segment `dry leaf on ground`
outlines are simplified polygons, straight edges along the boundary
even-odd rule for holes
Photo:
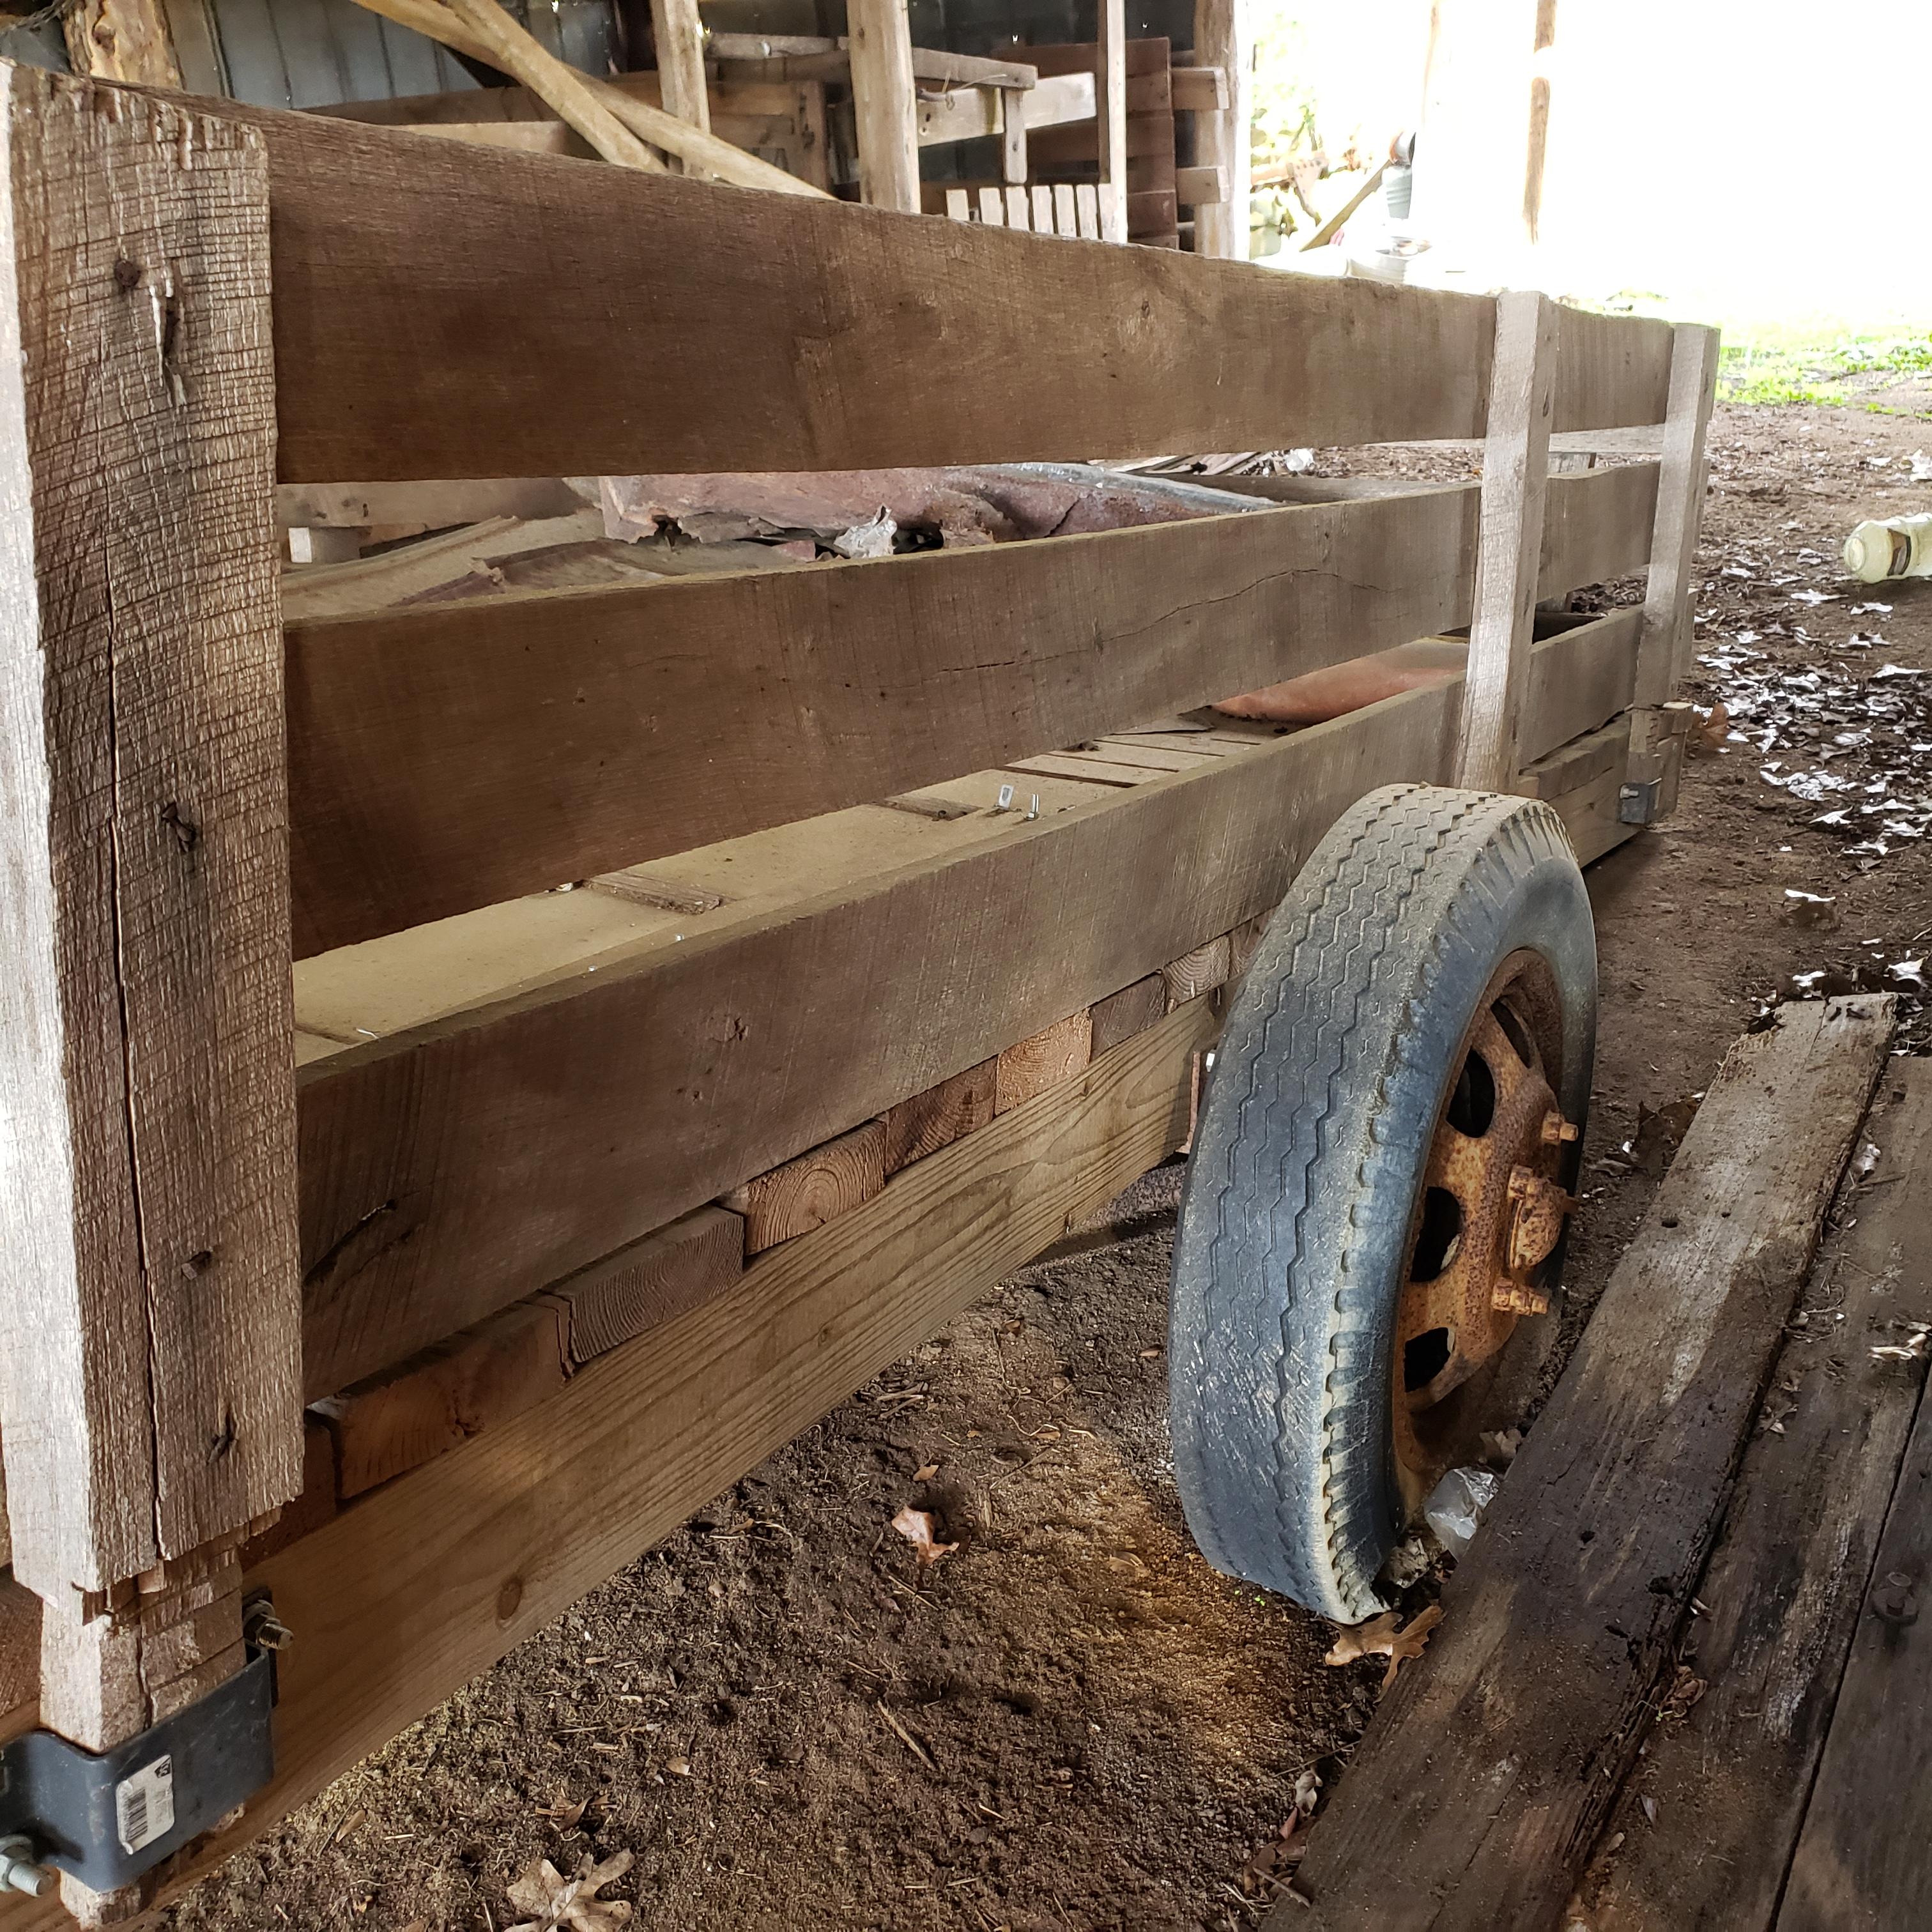
[[[935,1538],[936,1520],[932,1513],[902,1507],[892,1520],[890,1527],[914,1546],[920,1567],[936,1562],[958,1549],[958,1544],[939,1542]]]
[[[1386,1655],[1390,1660],[1381,1685],[1384,1691],[1394,1682],[1402,1660],[1421,1656],[1430,1632],[1442,1621],[1443,1612],[1439,1604],[1424,1608],[1404,1630],[1396,1628],[1401,1612],[1393,1610],[1360,1625],[1340,1629],[1335,1644],[1324,1660],[1330,1666],[1342,1666],[1366,1656]]]
[[[533,1862],[508,1888],[511,1904],[531,1916],[507,1932],[556,1932],[566,1927],[569,1932],[614,1932],[631,1919],[634,1908],[627,1901],[602,1901],[596,1896],[602,1886],[623,1875],[634,1862],[632,1852],[622,1850],[599,1864],[584,1857],[574,1876],[566,1880],[547,1859]]]
[[[940,1465],[937,1462],[928,1462],[921,1466],[915,1472],[914,1480],[922,1484],[930,1481],[938,1474]]]

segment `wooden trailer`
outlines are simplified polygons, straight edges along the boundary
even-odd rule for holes
[[[1221,986],[1330,821],[1372,787],[1412,778],[1540,795],[1589,859],[1669,807],[1714,337],[1551,303],[1291,278],[1242,263],[1020,233],[10,70],[4,76],[5,601],[0,666],[2,1439],[13,1568],[4,1592],[8,1720],[101,1754],[199,1708],[283,1628],[272,1784],[205,1834],[188,1792],[140,1849],[166,1862],[117,1886],[64,1882],[74,1911],[106,1918],[209,1866],[447,1696],[1183,1142]],[[276,490],[649,472],[825,470],[1486,438],[1482,482],[1383,493],[1358,483],[1239,514],[770,572],[511,594],[284,621]],[[1178,711],[1468,624],[1468,675],[1294,733],[1232,722],[1204,734],[1109,737]],[[1551,474],[1550,437],[1661,424],[1660,458]],[[1647,571],[1645,602],[1538,637],[1539,599]],[[0,1928],[52,1922],[52,1892],[0,1904]]]

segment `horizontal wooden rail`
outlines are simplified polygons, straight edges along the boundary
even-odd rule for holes
[[[196,106],[262,128],[269,149],[279,475],[286,482],[737,470],[848,469],[1480,436],[1484,430],[1496,312],[1492,299],[1367,282],[1299,277],[1166,250],[1108,249],[845,204],[805,202],[222,101]],[[1664,323],[1564,310],[1556,415],[1559,430],[1652,424],[1664,416],[1671,334]]]
[[[289,626],[287,663],[295,946],[298,958],[676,851],[935,782],[1390,646],[1468,620],[1478,505],[1474,485],[800,571],[405,608]],[[1648,552],[1655,466],[1641,465],[1552,480],[1542,573],[1545,595],[1638,568]]]
[[[970,1068],[1274,907],[1306,853],[1344,808],[1380,782],[1445,780],[1455,737],[1458,686],[1408,693],[1326,724],[1034,821],[987,820],[983,836],[924,860],[840,880],[786,902],[694,919],[680,944],[602,956],[596,970],[328,1056],[299,1073],[306,1390],[327,1395],[620,1248],[740,1184]],[[1621,615],[1534,647],[1522,741],[1539,754],[1580,717],[1593,725],[1634,673],[1635,631]],[[827,988],[807,1010],[797,987]]]

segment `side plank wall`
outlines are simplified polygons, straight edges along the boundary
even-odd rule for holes
[[[814,202],[222,102],[196,105],[263,130],[270,157],[280,479],[290,482],[739,470],[832,470],[1481,436],[1495,327],[1492,300],[1362,281],[1318,280],[1165,250],[1082,248],[1057,238],[831,202]],[[1555,427],[1560,430],[1652,424],[1665,415],[1671,332],[1664,323],[1564,310]]]
[[[1418,494],[1235,513],[1183,523],[776,573],[389,610],[288,626],[290,785],[298,958],[680,850],[932,784],[1276,681],[1468,621],[1476,541],[1477,492],[1465,485]],[[1544,596],[1634,570],[1648,555],[1657,469],[1648,464],[1552,480],[1540,590]]]

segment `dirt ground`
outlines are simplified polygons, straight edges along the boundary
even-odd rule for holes
[[[638,1901],[636,1923],[662,1928],[1240,1928],[1262,1916],[1248,1863],[1284,1824],[1300,1773],[1333,1784],[1373,1708],[1379,1663],[1324,1668],[1331,1630],[1294,1606],[1214,1574],[1192,1550],[1173,1489],[1163,1386],[1166,1275],[1179,1168],[1170,1166],[1130,1191],[1078,1250],[1020,1274],[699,1514],[692,1522],[198,1888],[170,1914],[178,1932],[292,1926],[495,1931],[523,1920],[506,1888],[530,1860],[634,1856],[608,1895]],[[1556,1348],[1566,1352],[1644,1209],[1693,1096],[1767,1001],[1861,982],[1914,992],[1932,921],[1932,582],[1858,591],[1836,568],[1853,520],[1932,507],[1932,484],[1910,482],[1911,453],[1932,441],[1925,393],[1895,388],[1864,398],[1886,408],[1720,410],[1700,568],[1699,701],[1723,700],[1740,738],[1690,763],[1676,818],[1592,868],[1602,966],[1602,1024],[1584,1186]],[[907,1504],[933,1511],[957,1551],[923,1570],[889,1522]],[[1907,1038],[1928,1051],[1928,1018],[1910,1003]]]

